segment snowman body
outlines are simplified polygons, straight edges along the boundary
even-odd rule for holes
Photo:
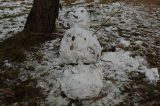
[[[96,36],[93,36],[92,32],[84,29],[78,26],[75,26],[67,31],[64,36],[61,42],[60,51],[60,56],[62,63],[66,63],[67,64],[72,63],[76,63],[80,62],[85,63],[96,63],[99,58],[100,57],[102,48],[101,47],[98,41]]]
[[[72,99],[87,99],[95,97],[99,94],[103,86],[102,79],[103,79],[102,75],[101,70],[100,70],[94,66],[86,65],[78,65],[78,66],[68,69],[64,71],[63,79],[61,81],[61,88],[64,92],[66,96]]]

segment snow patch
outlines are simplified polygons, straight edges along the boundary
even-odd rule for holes
[[[157,68],[153,68],[151,69],[146,69],[145,71],[145,75],[147,79],[148,80],[152,83],[154,83],[158,81],[159,80],[159,76],[158,69]]]

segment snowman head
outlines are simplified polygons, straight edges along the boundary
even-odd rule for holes
[[[87,11],[84,7],[80,7],[76,9],[75,12],[70,12],[69,17],[70,15],[70,19],[72,22],[72,26],[77,25],[83,26],[84,27],[89,26],[90,22],[89,15]]]

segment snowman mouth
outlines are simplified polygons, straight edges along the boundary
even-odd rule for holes
[[[74,15],[72,16],[77,19],[78,19],[78,16]]]

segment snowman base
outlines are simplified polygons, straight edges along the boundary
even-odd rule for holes
[[[90,99],[98,96],[100,93],[103,86],[103,81],[102,83],[103,77],[101,71],[102,70],[100,70],[94,66],[90,65],[79,65],[70,69],[65,70],[64,73],[62,80],[60,81],[61,85],[61,88],[64,93],[68,98],[75,99]]]

